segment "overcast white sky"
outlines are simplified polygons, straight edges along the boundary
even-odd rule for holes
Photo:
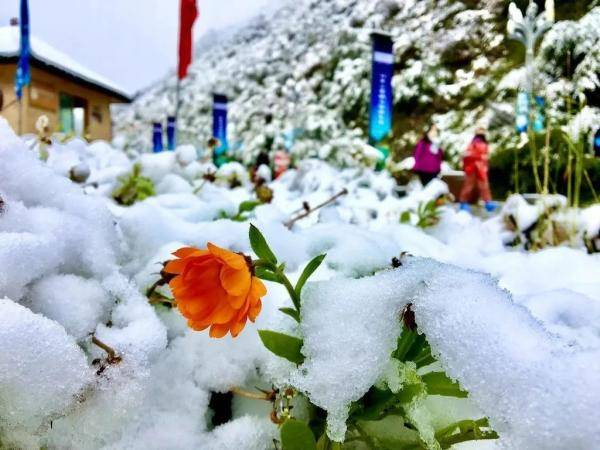
[[[97,72],[109,78],[131,94],[158,79],[177,63],[179,0],[29,0],[32,33]],[[281,3],[281,0],[197,0],[200,16],[196,23],[194,34],[196,40],[206,31],[231,25],[257,14],[266,8],[271,8]],[[0,26],[8,25],[11,17],[18,16],[19,0],[0,0]]]

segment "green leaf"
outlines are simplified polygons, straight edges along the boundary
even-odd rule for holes
[[[402,212],[400,217],[400,221],[402,224],[406,224],[410,223],[411,219],[411,216],[409,211],[407,210]]]
[[[266,348],[276,355],[286,359],[296,364],[300,364],[304,361],[304,357],[301,352],[303,341],[302,339],[281,333],[268,330],[259,330],[258,332],[261,339]]]
[[[254,210],[255,208],[261,204],[261,202],[252,200],[241,202],[238,209],[238,214],[241,214],[240,215],[245,212],[250,212]]]
[[[397,347],[392,356],[397,359],[403,362],[407,361],[406,356],[409,351],[414,344],[418,336],[416,332],[409,329],[406,326],[402,325],[402,329],[400,337],[399,336]]]
[[[282,450],[316,450],[317,448],[315,438],[312,432],[306,423],[294,419],[290,419],[283,424],[280,431]]]
[[[317,269],[321,264],[325,258],[327,254],[323,254],[317,256],[310,261],[305,268],[302,273],[296,285],[295,290],[299,297],[303,287],[309,278]]]
[[[385,417],[387,411],[395,406],[398,402],[398,398],[388,389],[383,390],[372,386],[369,391],[365,394],[357,404],[359,409],[351,414],[353,419],[372,421],[379,420]]]
[[[462,390],[461,389],[458,383],[452,380],[443,372],[431,372],[422,376],[422,380],[426,385],[428,394],[433,395],[438,395],[462,398],[468,397],[468,393]]]
[[[268,269],[264,267],[255,267],[255,275],[259,278],[263,280],[280,283],[280,281],[277,275]]]
[[[250,224],[249,234],[249,238],[251,246],[253,250],[259,258],[263,259],[273,264],[277,264],[277,259],[267,243],[266,240],[260,231],[254,225]]]
[[[343,448],[343,444],[338,442],[332,441],[330,440],[325,432],[323,432],[323,433],[319,439],[318,438],[316,449],[319,450],[342,450]]]
[[[437,361],[431,354],[431,347],[427,344],[421,351],[418,356],[413,359],[416,364],[417,368],[420,368],[431,364]]]
[[[284,308],[280,308],[279,311],[293,318],[296,322],[300,323],[300,317],[297,311],[293,308],[286,307]]]

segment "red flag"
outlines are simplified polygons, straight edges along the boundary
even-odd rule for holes
[[[187,74],[188,68],[192,59],[192,31],[193,25],[198,15],[196,4],[196,0],[180,0],[180,18],[179,41],[179,54],[178,77],[181,81]]]

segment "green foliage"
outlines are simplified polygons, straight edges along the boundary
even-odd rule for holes
[[[253,200],[249,200],[240,203],[237,213],[233,216],[229,216],[225,211],[220,211],[218,218],[221,219],[229,219],[233,221],[240,222],[244,222],[250,218],[250,213],[252,213],[256,207],[262,204],[262,202]]]
[[[283,424],[280,431],[282,450],[317,450],[317,445],[314,436],[308,425],[303,422],[294,419],[290,419]]]
[[[467,397],[468,393],[461,389],[458,383],[452,380],[441,370],[428,371],[426,367],[437,361],[432,355],[430,346],[425,336],[404,326],[396,348],[392,355],[392,364],[382,380],[374,385],[361,399],[351,405],[345,448],[353,448],[349,442],[361,441],[368,449],[412,450],[447,449],[456,443],[484,439],[494,439],[498,437],[494,431],[490,430],[487,419],[464,420],[435,429],[424,402],[428,395],[437,395],[461,399]]]
[[[490,185],[495,198],[504,198],[514,192],[527,193],[536,192],[535,180],[532,174],[532,157],[529,148],[506,147],[497,149],[490,157]],[[550,137],[549,191],[567,196],[574,187],[575,177],[575,155],[567,134],[559,129],[552,129]],[[600,185],[600,158],[595,158],[591,155],[589,147],[583,137],[581,141],[575,144],[583,146],[581,161],[582,178],[580,185],[580,203],[588,203],[594,201]],[[544,149],[546,138],[544,133],[539,133],[534,135],[536,149]],[[539,155],[537,159],[539,172],[543,171],[543,156]],[[515,168],[517,176],[515,180]]]
[[[258,332],[262,342],[266,348],[276,355],[286,359],[296,364],[301,364],[304,360],[301,350],[303,343],[302,339],[281,333],[268,330],[259,330]]]
[[[429,200],[431,201],[419,203],[416,212],[416,226],[420,228],[425,229],[435,225],[439,223],[441,213],[440,206],[436,200]],[[407,210],[401,213],[400,222],[404,224],[410,224],[412,220],[411,211]]]
[[[300,323],[300,316],[298,312],[293,308],[285,307],[283,308],[279,308],[279,311],[293,318],[296,322]]]
[[[310,261],[305,268],[302,273],[296,284],[295,288],[296,294],[300,295],[302,289],[309,278],[318,268],[326,257],[326,254],[322,254],[317,256]]]
[[[251,247],[255,253],[259,258],[272,264],[277,264],[277,259],[272,251],[269,246],[261,232],[255,226],[251,224],[249,231],[249,238]]]
[[[422,376],[422,380],[426,383],[428,395],[437,395],[450,396],[459,398],[463,398],[468,396],[467,392],[463,391],[460,387],[458,383],[452,380],[443,372],[430,372]]]
[[[115,189],[112,194],[113,199],[118,203],[122,205],[128,206],[152,196],[156,195],[152,181],[148,178],[141,175],[141,165],[136,163],[133,167],[132,173],[123,177],[119,178],[120,186]]]

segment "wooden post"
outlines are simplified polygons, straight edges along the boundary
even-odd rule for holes
[[[19,109],[18,116],[18,134],[21,135],[23,134],[23,108],[22,95],[21,97],[18,101],[18,111]]]

